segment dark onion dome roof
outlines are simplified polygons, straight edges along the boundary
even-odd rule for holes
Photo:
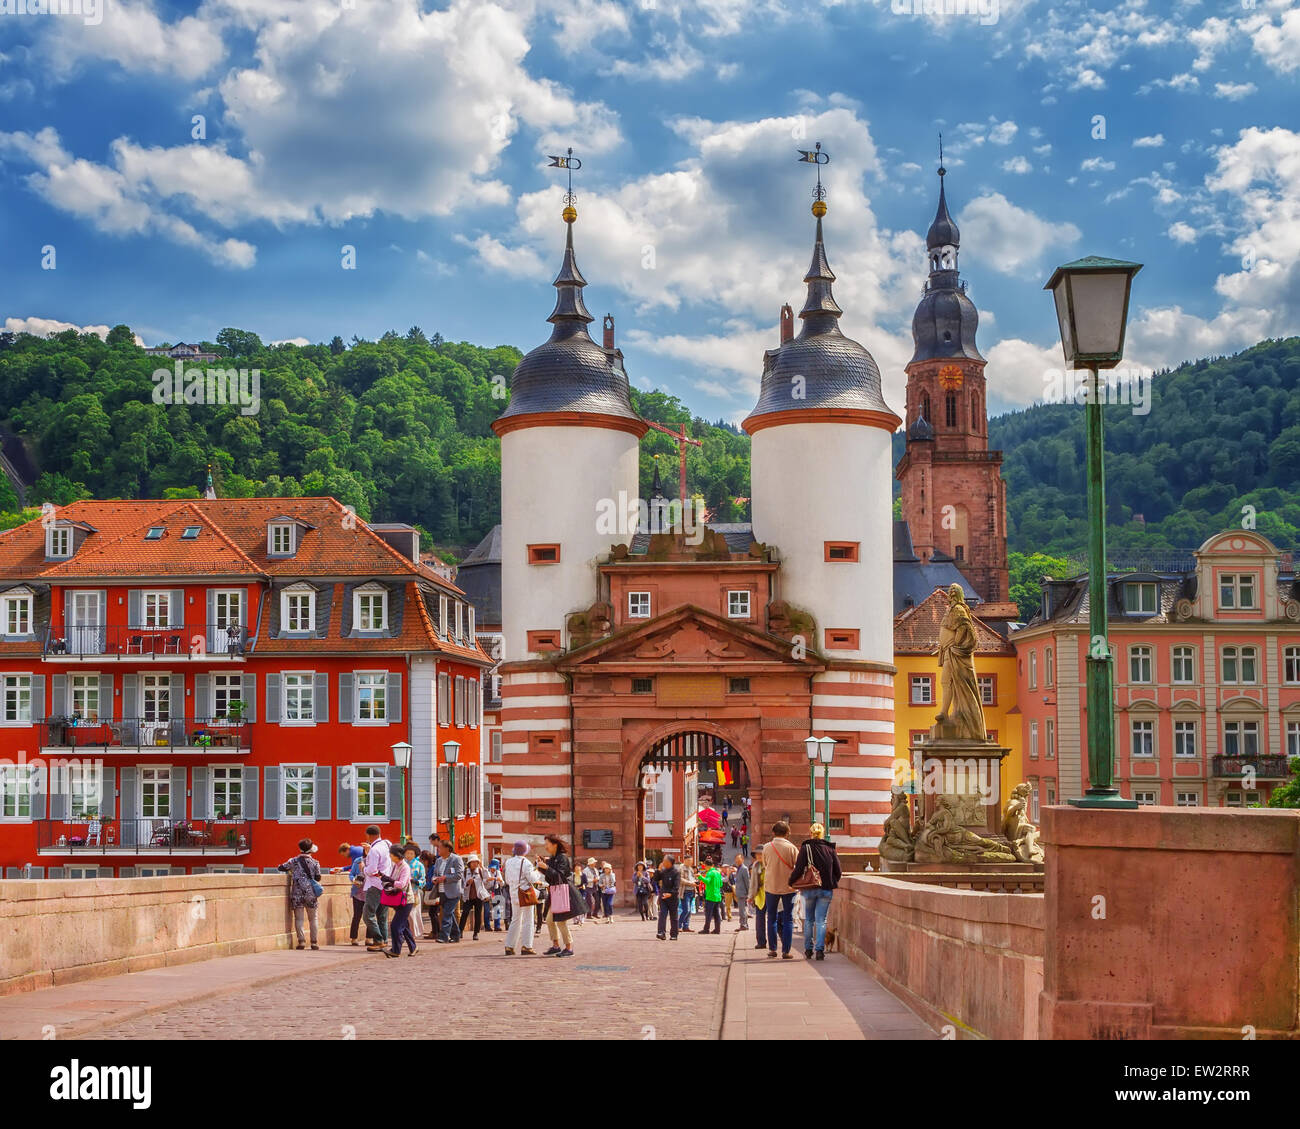
[[[908,429],[907,436],[908,441],[932,441],[934,437],[934,431],[932,425],[922,415],[918,415],[912,426]]]
[[[938,207],[935,218],[928,231],[926,242],[928,250],[935,250],[947,245],[958,247],[960,243],[960,235],[959,230],[949,213],[944,190],[943,178],[947,171],[940,165],[938,172],[940,179],[940,193]]]
[[[835,277],[828,264],[823,239],[822,220],[818,217],[812,261],[805,279],[808,295],[799,316],[804,323],[798,336],[765,353],[761,390],[756,406],[742,425],[751,435],[766,417],[795,418],[792,413],[817,413],[809,418],[825,418],[828,412],[872,413],[879,418],[865,421],[885,425],[892,431],[900,422],[882,398],[880,369],[867,349],[841,332],[838,323],[842,311],[833,298],[832,285]],[[802,399],[795,396],[795,389],[802,389]]]
[[[511,429],[509,421],[539,414],[576,413],[604,418],[604,422],[626,421],[626,429],[642,435],[647,428],[631,406],[628,380],[618,350],[606,350],[592,340],[586,328],[593,319],[585,307],[581,293],[586,283],[576,264],[573,243],[573,224],[568,222],[563,263],[553,283],[557,291],[556,305],[548,320],[554,326],[550,339],[526,354],[516,368],[510,383],[511,393],[509,405],[493,425],[498,434]]]
[[[958,272],[954,270],[940,270],[931,273],[927,286],[914,314],[912,329],[914,352],[911,363],[938,358],[959,357],[984,361],[976,345],[978,314],[975,306],[958,282]]]

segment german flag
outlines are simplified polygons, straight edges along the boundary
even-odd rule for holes
[[[732,786],[736,783],[735,774],[728,760],[718,760],[716,770],[716,781],[718,786],[723,787],[727,787]]]

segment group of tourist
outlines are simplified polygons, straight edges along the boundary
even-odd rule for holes
[[[351,944],[360,946],[359,929],[365,924],[365,949],[393,958],[418,955],[417,939],[424,937],[423,913],[429,911],[429,933],[437,944],[459,944],[468,925],[475,941],[482,932],[505,932],[505,955],[536,955],[533,936],[545,925],[552,945],[542,955],[573,956],[573,930],[586,919],[611,921],[618,882],[612,864],[591,858],[577,867],[563,838],[548,834],[543,851],[530,856],[528,842],[515,841],[510,858],[485,865],[477,853],[461,859],[451,843],[430,835],[432,850],[421,851],[415,842],[390,843],[373,824],[366,828],[364,844],[339,846],[352,886]],[[678,863],[674,854],[665,854],[658,866],[638,862],[631,883],[641,921],[657,920],[657,939],[676,941],[680,933],[689,932],[697,900],[704,912],[702,934],[721,933],[721,922],[739,916],[738,932],[747,931],[751,910],[755,921],[756,949],[766,949],[769,958],[792,959],[796,893],[801,893],[804,957],[824,960],[827,916],[841,873],[839,859],[820,822],[811,824],[810,837],[797,846],[788,839],[789,825],[781,820],[773,826],[773,837],[749,863],[742,852],[731,865]],[[278,867],[290,875],[289,896],[298,947],[318,949],[318,901],[323,891],[315,844],[300,839],[299,854]]]

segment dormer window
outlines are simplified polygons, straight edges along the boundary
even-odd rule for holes
[[[449,621],[448,598],[445,596],[440,596],[439,605],[439,617],[438,630],[440,635],[444,638],[449,637]]]
[[[73,551],[72,529],[68,526],[62,525],[52,525],[47,529],[46,540],[46,557],[54,559],[64,559],[70,557]]]
[[[1255,610],[1258,606],[1256,595],[1256,579],[1253,573],[1221,574],[1220,579],[1220,608],[1224,610]]]
[[[464,614],[464,606],[461,602],[457,601],[455,605],[455,635],[458,640],[463,639]]]
[[[1123,587],[1124,611],[1129,614],[1154,615],[1157,611],[1157,585],[1153,582],[1145,583],[1127,583]]]
[[[475,608],[471,605],[467,605],[467,633],[469,642],[471,646],[474,644],[476,631],[475,618]]]
[[[292,556],[295,551],[295,526],[291,523],[274,523],[268,526],[268,556]]]
[[[369,585],[357,590],[354,594],[353,622],[356,631],[385,631],[388,626],[388,618],[387,591],[378,585]]]
[[[281,619],[283,632],[307,634],[315,632],[316,622],[316,592],[307,585],[295,586],[282,591]]]

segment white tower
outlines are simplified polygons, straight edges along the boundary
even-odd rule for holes
[[[814,679],[812,732],[839,738],[832,774],[831,815],[846,821],[831,837],[848,848],[874,848],[889,806],[893,754],[892,475],[891,434],[901,422],[882,399],[879,369],[867,350],[842,334],[821,229],[826,205],[819,199],[812,208],[818,221],[799,336],[791,336],[784,320],[781,346],[766,353],[759,401],[743,425],[751,438],[751,478],[754,537],[778,547],[781,563],[778,598],[811,615],[817,627],[805,645],[825,659],[828,669]]]

